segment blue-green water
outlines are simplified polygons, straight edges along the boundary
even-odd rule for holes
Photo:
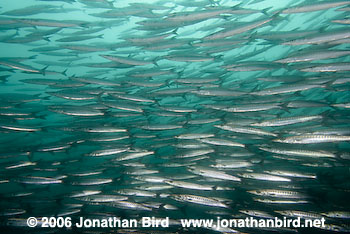
[[[0,83],[1,87],[0,100],[0,217],[1,233],[270,233],[316,233],[349,232],[350,204],[348,200],[350,189],[349,179],[350,141],[349,107],[350,53],[349,5],[347,1],[208,1],[122,1],[92,0],[3,1],[0,5]],[[322,220],[325,225],[320,227],[183,227],[182,219],[204,219],[217,221],[218,217],[226,220],[252,218],[264,220],[278,218]],[[120,218],[125,221],[146,217],[169,218],[169,227],[126,227],[79,228],[73,224],[81,218],[88,219]],[[57,223],[45,228],[41,222],[34,228],[27,226],[28,217],[54,217],[57,222],[72,221],[73,225]]]

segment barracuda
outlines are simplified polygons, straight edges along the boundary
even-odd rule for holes
[[[139,66],[152,64],[155,62],[139,60],[123,57],[118,56],[104,55],[99,55],[102,57],[109,60],[116,62],[130,65]]]
[[[131,148],[126,147],[124,148],[116,148],[100,150],[94,151],[90,153],[86,154],[86,156],[99,157],[104,156],[108,156],[122,153],[127,151]]]
[[[206,138],[202,139],[199,139],[201,142],[214,145],[229,146],[236,147],[240,147],[244,148],[245,146],[246,145],[235,142],[223,139],[213,138]]]
[[[303,55],[292,56],[284,59],[277,60],[274,62],[283,63],[287,63],[304,62],[318,60],[327,59],[336,58],[344,56],[350,55],[350,51],[342,51],[331,50],[327,51],[315,51],[306,53]]]
[[[170,125],[152,125],[140,126],[140,128],[148,130],[158,131],[165,130],[170,130],[182,128],[182,125],[174,125],[168,124]]]
[[[165,18],[166,21],[185,22],[196,22],[216,17],[220,15],[220,14],[229,13],[230,13],[234,10],[232,9],[216,9],[212,10],[211,9],[207,10],[194,12],[180,12],[172,14]]]
[[[13,61],[8,61],[0,60],[0,65],[8,67],[19,70],[25,72],[32,73],[45,74],[45,69],[40,70],[30,66],[19,63],[11,62]]]
[[[253,164],[247,161],[240,160],[236,160],[225,159],[221,160],[216,160],[216,164],[209,165],[212,167],[220,169],[229,169],[240,168],[249,167],[253,166]]]
[[[322,88],[326,87],[324,85],[320,85],[314,84],[316,85],[310,84],[301,84],[297,85],[284,85],[266,89],[251,93],[254,95],[262,96],[271,95],[283,94],[296,92],[308,90],[315,88]]]
[[[302,13],[316,11],[325,10],[331,8],[339,7],[340,6],[347,5],[350,3],[347,1],[328,1],[330,2],[324,1],[326,2],[321,2],[314,4],[302,4],[298,6],[292,7],[284,10],[281,12],[285,14]]]
[[[91,100],[97,98],[95,95],[79,93],[75,92],[67,91],[61,91],[57,92],[48,92],[48,94],[58,97],[64,98],[70,100]]]
[[[204,168],[203,167],[189,166],[188,169],[191,172],[195,174],[200,175],[204,177],[208,177],[213,178],[224,180],[239,181],[237,182],[241,181],[241,179],[235,176],[230,175],[216,170]]]
[[[230,125],[213,125],[216,127],[221,129],[230,131],[240,133],[250,134],[266,136],[276,136],[278,135],[267,131],[266,131],[254,128],[238,126]]]
[[[0,228],[3,232],[54,233],[65,220],[86,217],[86,225],[94,229],[80,231],[86,233],[111,232],[105,221],[138,221],[136,226],[122,225],[114,232],[127,234],[214,233],[289,233],[348,232],[350,180],[350,115],[350,59],[349,0],[311,0],[289,1],[261,0],[194,0],[155,1],[71,0],[32,0],[4,1],[0,3],[0,158]],[[225,227],[226,221],[251,217],[261,219],[286,218],[293,219],[324,219],[326,224],[321,227],[280,228],[274,227],[244,228]],[[41,230],[29,227],[36,216],[39,226],[45,225],[43,216],[49,218],[48,225],[54,229]],[[159,221],[168,222],[170,227],[160,228]],[[213,217],[215,225],[205,227]],[[149,217],[151,226],[144,225]]]
[[[80,131],[92,133],[114,133],[127,132],[127,129],[123,128],[121,128],[110,126],[99,126],[93,127],[94,126],[90,127],[79,128],[76,130]]]
[[[39,184],[43,185],[48,184],[58,184],[63,182],[63,181],[59,179],[44,177],[32,176],[28,176],[18,179],[19,184],[20,183],[29,184]]]
[[[292,171],[284,171],[278,170],[274,170],[272,171],[265,171],[265,172],[273,175],[284,176],[290,177],[303,178],[315,179],[318,177],[315,174],[301,173],[296,172]]]
[[[346,30],[340,30],[332,32],[321,34],[317,34],[314,36],[304,37],[306,38],[301,39],[297,39],[287,42],[281,43],[284,45],[290,45],[294,46],[299,45],[316,44],[320,44],[334,41],[342,39],[345,39],[350,37],[350,31]]]
[[[83,191],[75,192],[73,193],[68,196],[68,197],[72,198],[76,198],[88,196],[99,194],[103,191],[95,190],[81,190]]]
[[[234,36],[248,31],[259,27],[264,25],[273,20],[273,18],[267,18],[269,19],[265,19],[251,23],[247,23],[246,25],[235,27],[237,28],[223,30],[212,34],[207,36],[202,39],[205,40],[214,40],[221,39]]]
[[[215,152],[213,149],[200,149],[198,150],[194,150],[186,151],[180,154],[175,156],[175,158],[188,158],[200,156],[209,154]]]
[[[284,204],[305,204],[310,203],[310,201],[304,200],[279,200],[265,199],[253,198],[253,200],[259,202],[267,204],[279,204],[277,205]]]
[[[100,116],[104,115],[104,113],[98,110],[93,110],[95,109],[88,108],[81,106],[52,106],[48,109],[51,111],[56,112],[62,114],[74,116],[87,116],[85,117],[94,116]]]
[[[238,211],[244,214],[246,214],[250,216],[260,217],[264,218],[273,219],[273,216],[265,212],[256,210],[240,210]]]
[[[290,210],[286,210],[284,211],[275,211],[275,212],[286,216],[293,217],[297,217],[309,219],[321,219],[323,216],[316,213],[306,212],[302,211]]]
[[[266,174],[260,173],[239,173],[238,175],[243,178],[253,179],[258,180],[268,181],[283,182],[291,182],[291,179],[283,177]]]
[[[327,217],[333,218],[346,219],[350,219],[350,212],[344,211],[329,211],[331,212],[320,213],[323,215]]]
[[[283,108],[279,105],[281,104],[261,104],[258,103],[254,104],[249,104],[237,106],[230,106],[212,105],[205,105],[205,107],[206,107],[217,110],[221,110],[223,111],[236,113],[253,112],[262,111],[274,109],[279,109]]]
[[[10,125],[12,126],[0,124],[0,128],[16,131],[31,132],[35,132],[43,130],[40,128],[35,128],[28,126],[27,127],[23,126],[16,126]]]
[[[295,149],[291,149],[275,148],[259,147],[259,149],[269,152],[273,153],[286,155],[293,156],[311,157],[320,158],[324,157],[335,158],[336,156],[336,155],[330,152],[320,151],[303,150]]]
[[[127,100],[139,102],[145,102],[154,103],[155,101],[150,99],[138,96],[130,95],[113,94],[109,94],[113,97]]]
[[[266,127],[269,126],[282,126],[294,124],[307,122],[311,121],[322,120],[323,118],[324,117],[320,115],[317,115],[313,116],[302,116],[290,117],[274,119],[270,120],[266,120],[258,123],[254,123],[250,125],[252,126]]]
[[[148,211],[152,211],[152,208],[150,208],[142,204],[134,203],[136,202],[122,201],[117,201],[109,204],[109,206],[116,207],[121,209],[125,209],[130,210],[128,209],[135,210]]]
[[[136,152],[124,155],[119,157],[113,160],[117,161],[121,161],[135,159],[144,157],[149,155],[153,155],[155,153],[152,151],[146,151],[142,152]]]
[[[28,162],[19,162],[14,165],[4,167],[6,168],[4,169],[14,169],[22,167],[33,166],[38,164],[36,162],[32,162],[26,161]]]
[[[203,205],[216,207],[229,208],[227,205],[219,201],[214,198],[211,198],[193,195],[183,194],[173,194],[169,196],[171,198],[178,201],[187,202]]]
[[[350,136],[346,136],[328,135],[316,135],[310,134],[312,135],[304,135],[287,137],[283,139],[276,139],[273,141],[277,142],[291,144],[304,144],[323,143],[329,143],[346,141],[350,141]]]
[[[297,199],[306,198],[306,196],[296,191],[285,190],[269,189],[264,189],[260,190],[251,190],[246,192],[259,196],[264,196],[280,198],[295,198]]]
[[[156,197],[157,195],[156,193],[152,192],[139,190],[133,189],[123,189],[115,191],[118,192],[120,194],[129,196],[133,196],[148,197]]]
[[[170,185],[174,186],[188,189],[201,190],[210,190],[208,191],[214,190],[214,186],[199,184],[191,183],[182,181],[166,180],[164,182]]]
[[[187,133],[189,134],[184,134],[176,136],[176,138],[181,139],[200,139],[205,138],[214,137],[214,134],[206,133]]]
[[[300,71],[305,72],[335,72],[350,71],[350,63],[336,63],[332,64],[329,64],[314,66],[307,68],[300,69]]]
[[[115,195],[100,195],[92,194],[88,196],[84,196],[81,198],[79,198],[79,200],[91,202],[104,203],[110,202],[123,201],[128,199],[128,197]]]
[[[91,179],[86,179],[77,181],[73,181],[72,184],[72,185],[87,186],[93,186],[106,184],[114,182],[113,181],[113,179],[107,178],[93,178]]]

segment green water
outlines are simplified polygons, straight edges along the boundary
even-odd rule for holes
[[[26,1],[15,0],[0,2],[0,101],[0,233],[299,233],[318,233],[349,232],[350,204],[348,200],[349,194],[350,125],[349,112],[350,53],[349,6],[346,1],[206,1],[108,1],[104,0]],[[205,219],[215,220],[220,219],[240,219],[303,218],[324,219],[326,226],[320,228],[280,227],[232,227],[227,229],[181,226],[181,219]],[[124,220],[140,220],[144,217],[169,218],[169,227],[112,227],[87,228],[71,227],[43,227],[40,221],[35,229],[27,226],[28,217],[53,217],[68,220],[120,218]]]

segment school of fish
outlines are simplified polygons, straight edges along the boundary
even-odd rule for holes
[[[335,0],[329,1],[217,0],[127,1],[105,0],[30,0],[0,2],[0,198],[0,233],[250,233],[350,233],[350,74],[350,1]],[[141,217],[170,218],[170,228],[31,228],[27,226],[27,217],[49,217],[142,219]],[[325,226],[312,228],[274,227],[182,227],[179,219],[218,219],[231,219],[253,217],[260,219],[282,218],[325,219]]]

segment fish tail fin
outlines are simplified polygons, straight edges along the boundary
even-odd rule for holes
[[[330,110],[330,109],[326,111],[321,114],[322,118],[321,122],[323,123],[321,124],[327,127],[331,127],[329,126],[329,122],[326,120],[331,120],[337,123],[339,123],[339,119],[338,121],[337,118],[334,117],[332,113],[333,111],[334,110]]]
[[[209,0],[210,4],[210,5],[215,6],[220,6],[220,1],[210,0]]]
[[[41,68],[40,73],[44,75],[45,77],[46,69],[50,66],[49,65],[45,66],[42,70]]]
[[[214,61],[219,61],[223,59],[221,58],[225,55],[221,54],[220,55],[214,56]]]
[[[280,21],[287,20],[288,22],[288,16],[281,16],[281,11],[276,11],[274,12],[273,12],[271,16],[270,16],[272,20],[271,20],[270,24],[273,26],[277,25]]]
[[[268,12],[269,10],[273,8],[274,7],[270,7],[263,9],[262,12],[264,15],[269,16],[270,14]]]
[[[331,80],[329,81],[325,83],[324,82],[324,86],[325,90],[330,91],[336,92],[336,89],[333,88],[332,85],[333,84],[335,80]]]
[[[5,76],[0,76],[1,83],[2,82],[4,83],[8,81],[8,79],[7,78],[11,76],[9,75],[3,75]]]
[[[177,30],[180,28],[177,28],[173,30],[172,33],[173,34],[178,35]]]
[[[238,10],[236,9],[243,5],[243,1],[242,1],[237,4],[231,7],[232,10]]]
[[[163,58],[161,56],[157,56],[153,61],[153,64],[157,66],[155,67],[159,67],[158,61],[162,60]]]
[[[283,103],[279,105],[281,109],[287,112],[287,113],[291,113],[288,107],[288,103]]]
[[[68,68],[65,69],[65,70],[61,72],[62,75],[67,76],[67,72]]]
[[[113,3],[115,1],[108,1],[108,5],[112,8],[110,9],[115,9],[115,7]]]

